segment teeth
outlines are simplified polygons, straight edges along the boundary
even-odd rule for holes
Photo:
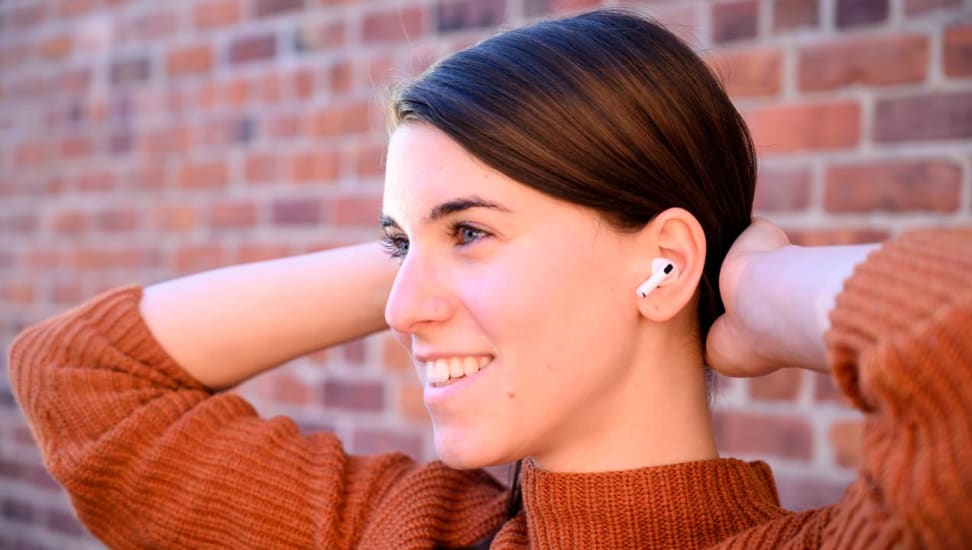
[[[457,357],[446,359],[439,359],[432,361],[426,362],[426,377],[429,383],[440,384],[452,379],[456,379],[465,376],[470,376],[476,373],[490,362],[490,358],[485,356],[475,357],[470,356],[463,358]]]

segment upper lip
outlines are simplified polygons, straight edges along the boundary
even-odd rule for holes
[[[429,352],[427,353],[417,353],[413,354],[415,359],[420,362],[428,362],[440,359],[446,359],[468,357],[492,356],[493,355],[488,353],[468,352]]]

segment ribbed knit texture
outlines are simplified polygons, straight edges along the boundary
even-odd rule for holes
[[[10,381],[51,473],[65,486],[80,517],[93,534],[113,548],[347,548],[408,549],[468,546],[499,529],[491,548],[889,548],[961,548],[972,540],[972,284],[972,230],[913,233],[883,246],[858,268],[837,301],[827,342],[835,379],[850,399],[867,413],[861,473],[840,502],[827,508],[795,514],[780,509],[772,476],[765,464],[724,459],[598,474],[564,474],[539,471],[527,460],[522,474],[524,510],[503,526],[507,492],[482,471],[453,471],[438,462],[420,466],[401,454],[362,457],[347,455],[331,433],[301,434],[290,418],[260,419],[245,399],[230,393],[212,393],[181,369],[156,342],[139,314],[140,286],[111,290],[70,311],[29,328],[10,346]]]

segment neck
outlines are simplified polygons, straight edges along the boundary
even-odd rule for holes
[[[634,362],[622,375],[612,389],[590,406],[590,414],[585,416],[584,425],[566,428],[561,444],[552,452],[533,456],[534,463],[542,470],[560,472],[588,472],[625,470],[718,458],[705,385],[701,345],[689,345],[682,339],[666,338],[634,357],[655,357]]]

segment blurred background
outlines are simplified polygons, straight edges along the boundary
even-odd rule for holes
[[[431,61],[510,26],[602,6],[626,6],[654,16],[689,42],[717,70],[754,132],[761,159],[756,211],[782,225],[798,244],[829,244],[881,240],[910,228],[972,223],[972,0],[747,0],[713,1],[471,0],[36,0],[0,0],[0,343],[5,351],[20,329],[116,285],[150,283],[210,268],[312,251],[377,238],[386,137],[382,98],[389,85],[420,73]],[[753,380],[719,380],[715,398],[717,434],[723,455],[766,459],[773,467],[784,505],[799,510],[837,500],[859,461],[861,417],[848,408],[827,377],[793,370]],[[291,415],[305,430],[333,430],[358,454],[400,449],[421,459],[433,458],[429,428],[415,376],[403,350],[385,333],[289,363],[238,388],[266,416]],[[46,474],[2,368],[0,376],[0,548],[101,548],[75,520],[63,490]]]

